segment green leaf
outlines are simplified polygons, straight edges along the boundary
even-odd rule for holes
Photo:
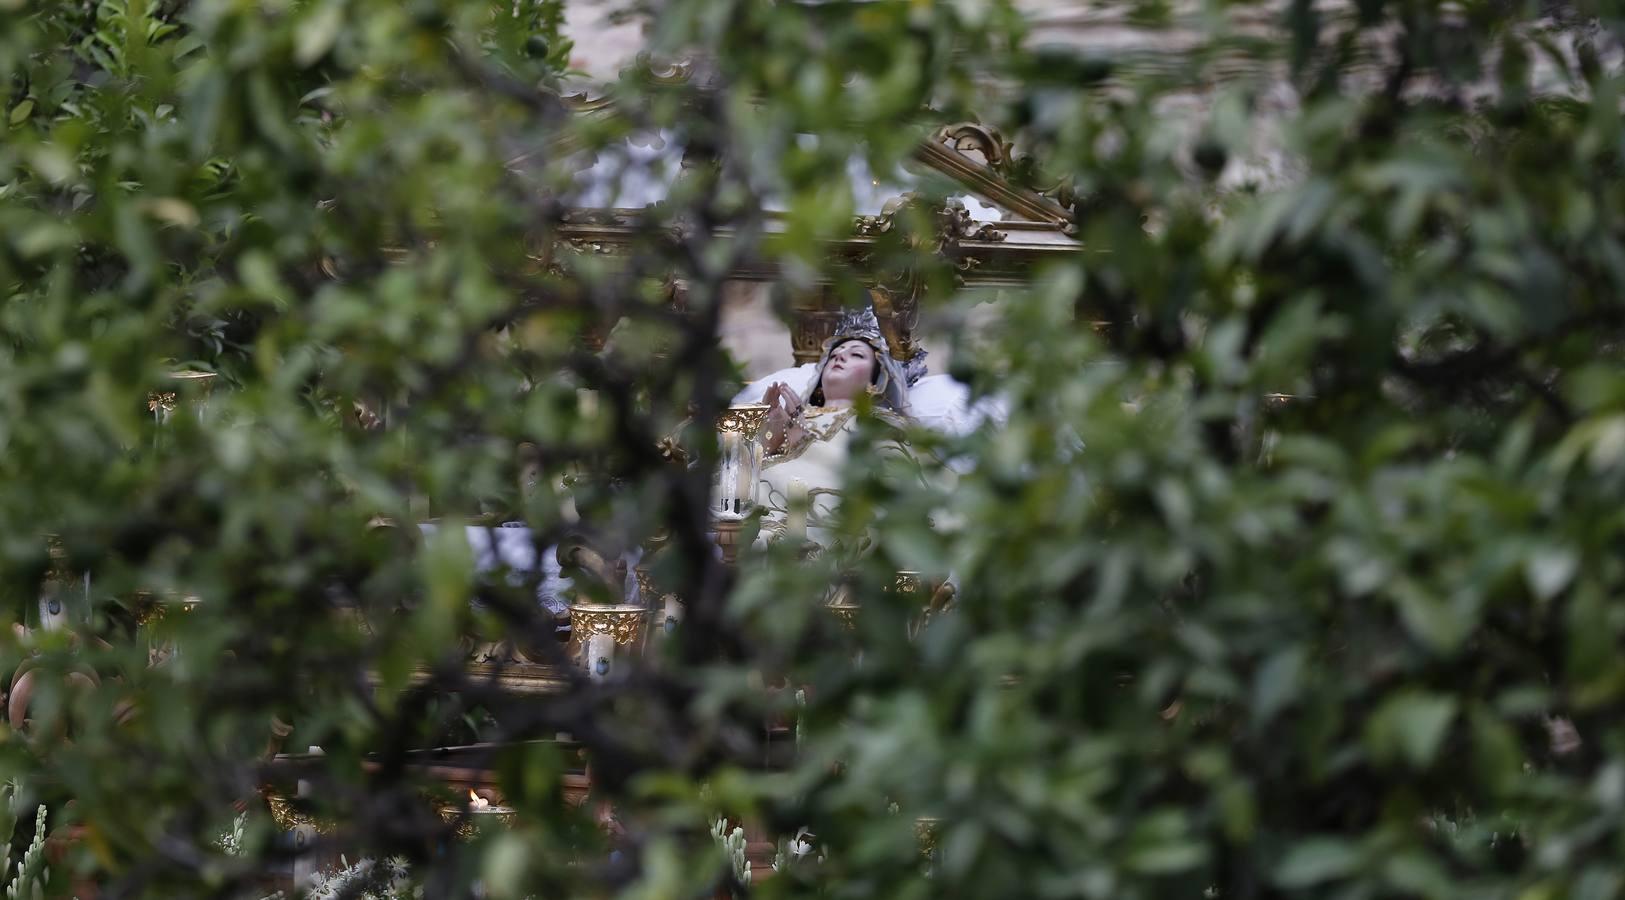
[[[1407,577],[1400,577],[1388,586],[1398,605],[1401,617],[1409,632],[1425,645],[1441,653],[1453,652],[1460,648],[1478,622],[1479,603],[1473,595],[1464,592],[1448,597],[1435,594],[1432,585]]]
[[[9,121],[12,126],[20,125],[28,119],[34,108],[34,101],[31,99],[24,99],[11,110],[9,117]]]
[[[522,838],[515,834],[507,833],[497,837],[486,850],[482,881],[492,898],[517,898],[525,895],[522,886],[530,849]]]
[[[1444,898],[1457,896],[1455,881],[1439,861],[1420,851],[1411,850],[1394,855],[1383,864],[1383,875],[1394,888],[1405,895],[1432,898]]]
[[[1301,646],[1293,646],[1276,652],[1260,667],[1255,677],[1252,695],[1252,718],[1255,728],[1267,725],[1273,717],[1295,699],[1301,692],[1307,653]]]
[[[1365,864],[1365,854],[1354,844],[1340,838],[1318,837],[1299,841],[1291,846],[1274,870],[1274,881],[1282,888],[1293,889],[1309,887],[1349,876]]]
[[[302,67],[308,67],[325,55],[332,46],[338,35],[343,24],[343,10],[337,2],[325,2],[308,14],[300,21],[296,33],[294,56],[295,62]]]
[[[1132,849],[1123,857],[1123,865],[1131,871],[1149,875],[1168,875],[1192,869],[1204,863],[1208,857],[1207,847],[1200,842],[1189,840],[1161,843]]]
[[[1548,545],[1537,548],[1526,556],[1524,563],[1524,573],[1531,591],[1539,598],[1545,600],[1550,599],[1565,589],[1579,569],[1579,555],[1570,547]]]
[[[1422,769],[1431,765],[1457,714],[1458,702],[1455,697],[1418,691],[1405,691],[1387,699],[1372,716],[1367,725],[1367,739],[1378,759],[1400,758],[1414,768]]]
[[[1468,718],[1472,731],[1472,754],[1477,774],[1491,791],[1513,790],[1521,781],[1525,759],[1523,750],[1511,728],[1489,710],[1480,706],[1472,709]]]

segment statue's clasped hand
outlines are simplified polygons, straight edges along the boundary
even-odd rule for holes
[[[798,395],[782,382],[776,382],[769,386],[763,397],[763,403],[769,407],[766,417],[767,429],[765,450],[770,453],[777,453],[784,445],[792,430],[800,424],[803,405]]]

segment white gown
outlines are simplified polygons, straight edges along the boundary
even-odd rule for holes
[[[780,539],[795,524],[791,506],[799,487],[806,495],[805,538],[822,547],[833,547],[835,519],[845,475],[850,463],[850,444],[858,419],[853,408],[810,408],[803,409],[803,427],[807,433],[798,441],[788,442],[779,454],[766,457],[763,462],[757,492],[757,501],[764,511],[761,541]],[[890,455],[911,459],[912,455],[900,441],[882,441],[872,448],[880,458]]]
[[[779,455],[765,457],[760,474],[756,500],[765,513],[758,543],[780,539],[793,522],[789,511],[793,484],[798,479],[807,491],[806,538],[822,547],[832,546],[834,519],[848,462],[850,440],[857,420],[851,408],[804,408],[803,418],[810,437],[800,445],[785,448]],[[990,424],[999,425],[1008,417],[1004,402],[988,397],[972,404],[969,389],[945,374],[923,377],[908,389],[908,422],[947,434],[961,435]],[[802,397],[809,395],[819,367],[815,362],[772,373],[749,384],[734,397],[734,404],[762,403],[769,385],[781,382]],[[901,440],[882,442],[873,449],[880,458],[893,453],[911,460],[915,458]],[[879,413],[901,427],[903,419],[885,411]],[[953,479],[953,472],[939,469],[935,478]]]

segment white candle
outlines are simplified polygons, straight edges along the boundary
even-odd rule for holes
[[[740,485],[740,470],[739,435],[732,432],[723,432],[721,436],[722,461],[718,481],[720,511],[728,515],[737,515],[739,511]]]
[[[806,484],[799,478],[792,478],[788,488],[788,508],[786,520],[786,537],[796,541],[804,541],[806,537],[807,518],[809,494]]]
[[[586,659],[589,669],[589,677],[593,680],[602,680],[607,678],[612,668],[612,660],[615,645],[612,636],[601,634],[594,634],[588,639],[586,649]]]
[[[746,497],[748,504],[752,507],[756,506],[759,489],[761,467],[764,450],[760,439],[753,439],[749,442],[750,456],[750,469],[749,473],[750,485]]]
[[[749,511],[753,482],[752,459],[749,455],[752,451],[749,446],[740,447],[739,443],[741,437],[733,434],[735,441],[735,457],[736,461],[735,476],[735,495],[736,499],[735,512],[741,514]]]

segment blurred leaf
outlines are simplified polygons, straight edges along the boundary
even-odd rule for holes
[[[1365,854],[1352,844],[1336,838],[1321,837],[1301,840],[1293,844],[1282,857],[1274,873],[1274,882],[1282,888],[1293,889],[1309,887],[1348,876],[1366,863]]]
[[[1294,646],[1284,649],[1271,655],[1259,669],[1255,677],[1252,698],[1253,723],[1255,727],[1265,726],[1284,708],[1300,695],[1307,654],[1303,648]]]
[[[1414,768],[1423,769],[1432,764],[1457,714],[1457,700],[1452,697],[1407,690],[1385,700],[1367,723],[1366,738],[1378,759],[1392,759],[1397,755]]]
[[[1568,586],[1578,569],[1579,557],[1572,549],[1556,546],[1545,546],[1532,551],[1525,560],[1524,573],[1531,590],[1541,599],[1550,599]]]
[[[337,2],[323,2],[305,15],[300,22],[295,37],[294,60],[301,67],[309,66],[325,55],[336,39],[343,24],[343,9]]]

